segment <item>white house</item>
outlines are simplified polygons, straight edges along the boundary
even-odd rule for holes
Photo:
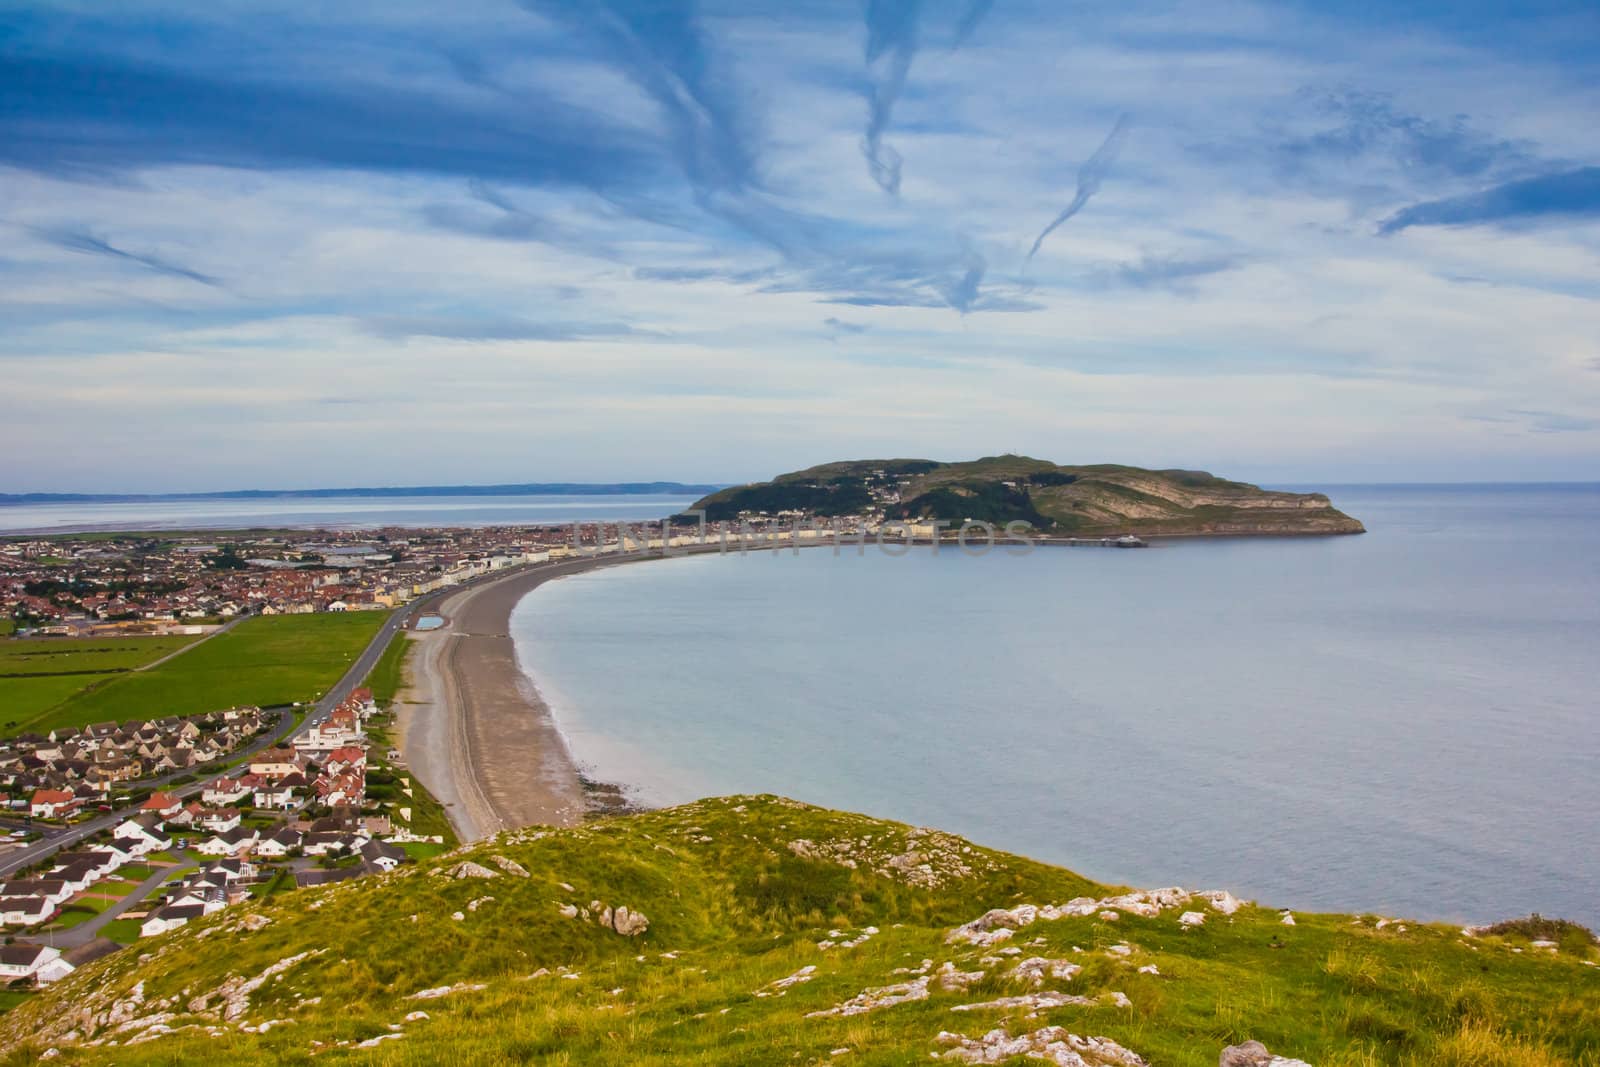
[[[223,833],[237,828],[241,822],[241,813],[235,808],[205,810],[200,816],[198,822],[201,827],[215,833]]]
[[[74,967],[62,958],[61,951],[51,947],[19,944],[0,946],[0,979],[13,983],[30,979],[42,985],[60,979],[73,971]]]
[[[39,789],[32,796],[30,806],[30,815],[40,818],[55,818],[75,810],[80,803],[73,793],[50,789]]]
[[[374,839],[361,846],[360,853],[365,864],[375,870],[386,872],[391,871],[406,861],[407,855],[404,850],[396,846]]]
[[[0,896],[41,896],[55,906],[63,903],[73,895],[74,891],[59,879],[43,878],[39,879],[13,879],[0,884]]]
[[[154,815],[141,815],[118,824],[113,832],[114,839],[134,856],[142,856],[169,848],[172,842],[158,829],[159,821]]]
[[[237,778],[225,777],[218,779],[205,789],[202,794],[202,800],[205,805],[212,807],[220,807],[235,803],[250,795],[250,787]]]
[[[210,856],[230,856],[255,845],[258,839],[256,831],[248,828],[238,827],[227,831],[213,834],[193,847],[195,852]]]
[[[257,787],[253,795],[253,804],[257,809],[287,810],[293,807],[295,802],[295,788],[285,779],[273,784],[264,784]],[[298,775],[290,777],[298,778]]]
[[[276,859],[286,857],[290,851],[301,846],[303,836],[301,832],[287,827],[267,837],[260,840],[253,851],[257,857]]]
[[[33,895],[0,897],[0,924],[7,926],[31,926],[43,922],[55,911],[56,905],[43,896]]]
[[[142,923],[140,929],[141,937],[155,936],[183,926],[192,919],[201,917],[206,913],[203,904],[171,904],[151,913]]]

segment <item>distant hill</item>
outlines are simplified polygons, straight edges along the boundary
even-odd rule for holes
[[[918,459],[861,460],[830,463],[779,476],[771,481],[727,488],[705,496],[695,504],[713,521],[733,519],[746,512],[803,511],[823,518],[880,511],[885,519],[984,520],[1000,525],[1019,519],[1055,535],[1185,535],[1336,534],[1365,532],[1361,522],[1333,508],[1325,494],[1271,491],[1197,471],[1148,469],[1110,464],[1072,466],[1021,456],[1009,455],[955,463]]]
[[[318,889],[279,889],[91,963],[0,1016],[0,1063],[143,1066],[191,1063],[530,1064],[732,1067],[779,1065],[1056,1064],[1083,1067],[1212,1067],[1224,1047],[1258,1039],[1274,1053],[1313,1064],[1403,1067],[1549,1067],[1592,1063],[1600,1038],[1596,950],[1586,930],[1552,920],[1525,921],[1465,936],[1460,927],[1341,915],[1284,914],[1222,894],[1167,889],[1138,895],[933,831],[763,796],[719,799],[564,829],[529,827],[416,864]],[[1116,789],[1148,786],[1146,772],[1111,746],[1100,806],[1083,810],[1082,818],[1116,819]]]
[[[712,492],[720,487],[714,484],[691,484],[659,481],[627,483],[520,483],[516,484],[397,487],[371,487],[281,490],[256,489],[166,494],[98,494],[46,493],[0,494],[0,506],[45,503],[102,503],[192,500],[216,500],[353,497],[381,498],[386,497],[565,495],[579,496],[600,495],[682,495]]]

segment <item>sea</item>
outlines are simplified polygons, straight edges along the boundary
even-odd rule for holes
[[[1229,889],[1270,905],[1310,911],[1365,911],[1430,920],[1484,922],[1536,911],[1600,926],[1600,486],[1317,486],[1369,527],[1366,535],[1322,538],[1164,540],[1142,550],[1043,546],[1028,552],[829,550],[677,558],[599,570],[543,585],[519,603],[512,622],[519,655],[588,771],[659,805],[715,794],[765,792],[940,828],[1117,884]]]
[[[320,497],[276,496],[227,499],[206,498],[20,503],[0,506],[0,534],[135,530],[282,528],[375,529],[389,527],[483,526],[563,524],[584,521],[639,522],[678,512],[692,504],[693,496],[642,494],[588,495],[529,494],[498,496],[336,496]]]

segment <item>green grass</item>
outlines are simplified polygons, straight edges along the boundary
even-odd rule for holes
[[[34,724],[42,721],[49,710],[81,692],[90,685],[103,682],[113,676],[97,675],[67,675],[63,676],[36,676],[0,678],[0,730],[7,735],[13,735],[37,728]]]
[[[53,727],[50,710],[93,689],[105,686],[132,669],[154,661],[199,640],[194,637],[131,637],[86,639],[33,639],[0,642],[0,731],[12,734],[32,730],[46,732]]]
[[[0,1014],[7,1012],[26,1002],[34,995],[31,990],[16,988],[0,989]]]
[[[124,945],[131,944],[139,939],[142,920],[119,918],[108,922],[99,930],[99,935]]]
[[[427,842],[407,842],[399,845],[413,860],[420,861],[433,858],[449,850],[450,845]]]
[[[58,931],[72,928],[94,918],[119,901],[85,897],[74,900],[62,906],[60,914],[56,920],[40,929],[47,931]]]
[[[83,639],[57,638],[28,639],[0,642],[0,676],[23,674],[61,674],[119,672],[144,665],[201,640],[194,636],[161,636],[157,637],[90,638]]]
[[[17,627],[14,619],[10,617],[0,617],[0,636],[7,636],[13,633]]]
[[[401,630],[395,633],[365,683],[372,691],[376,703],[383,708],[389,708],[393,703],[399,690],[404,684],[405,661],[412,643],[406,631]]]
[[[385,1063],[724,1065],[843,1062],[881,1067],[928,1061],[941,1031],[1025,1033],[1047,1025],[1114,1039],[1157,1065],[1212,1067],[1222,1046],[1250,1039],[1322,1067],[1596,1067],[1600,1062],[1600,980],[1592,944],[1580,954],[1533,951],[1519,933],[1467,940],[1455,927],[1304,914],[1285,927],[1275,910],[1246,907],[1230,918],[1197,900],[1187,906],[1208,915],[1202,928],[1181,930],[1176,908],[1151,917],[1041,919],[995,948],[949,941],[949,930],[992,909],[1112,892],[1070,872],[876,820],[767,798],[728,798],[564,829],[518,832],[395,872],[240,905],[82,969],[0,1020],[1,1063],[31,1063],[45,1047],[61,1047],[64,1063],[131,1065],[196,1062]],[[1122,991],[1132,1004],[951,1011],[955,1007],[1034,991],[1006,974],[1014,961],[997,947],[1078,964],[1082,972],[1042,987],[1089,997]],[[925,959],[983,975],[966,991],[931,986],[929,997],[851,1017],[808,1018],[871,988],[901,981]],[[239,1023],[294,1019],[257,1035],[191,1013],[192,996],[311,952],[255,991]],[[134,1044],[137,1024],[116,1034],[121,1046],[73,1046],[63,1039],[142,981],[143,1013],[175,1032]],[[594,900],[641,909],[651,926],[631,939],[558,910]],[[492,868],[496,854],[519,862],[532,877],[442,878],[432,873],[468,858]],[[853,948],[819,949],[831,931],[855,936],[871,925],[878,932]],[[483,985],[419,1003],[408,994],[457,982]],[[769,982],[815,966],[814,978],[773,996]],[[831,849],[838,859],[800,857],[789,845],[802,838]],[[367,1053],[353,1044],[390,1032],[393,1023],[404,1036]],[[939,881],[917,885],[917,863],[929,862]],[[242,925],[250,913],[270,920],[256,931]],[[402,1022],[420,1007],[430,1018]]]
[[[149,671],[121,675],[48,710],[29,725],[35,730],[109,720],[195,714],[237,705],[268,705],[314,700],[333,684],[381,627],[386,617],[382,611],[257,617],[245,621],[190,652]]]

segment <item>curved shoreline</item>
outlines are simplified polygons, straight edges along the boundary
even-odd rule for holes
[[[447,620],[444,626],[412,635],[421,646],[412,658],[399,743],[411,772],[443,804],[458,837],[464,842],[481,839],[500,831],[530,825],[574,826],[586,813],[585,791],[578,769],[549,708],[533,680],[521,669],[509,628],[510,616],[521,599],[547,581],[654,556],[588,559],[540,565],[447,596],[435,611]]]
[[[589,557],[536,565],[446,594],[431,611],[446,620],[444,626],[410,634],[422,646],[411,659],[396,741],[411,771],[444,807],[457,836],[465,842],[528,825],[570,826],[581,822],[590,808],[583,778],[536,680],[521,669],[508,625],[517,603],[545,582],[602,568],[652,560],[733,551],[715,542],[666,553],[657,551]],[[765,544],[744,549],[755,552],[831,547],[830,541],[807,544]],[[1041,539],[1036,547],[1060,548],[1064,545]],[[932,545],[913,537],[906,545]]]

